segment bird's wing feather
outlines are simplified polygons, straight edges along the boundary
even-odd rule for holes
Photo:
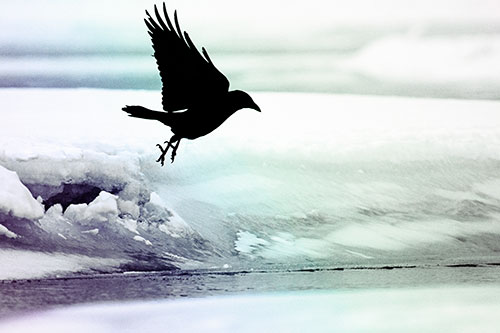
[[[149,30],[153,46],[154,52],[163,85],[162,90],[162,102],[164,110],[169,112],[186,109],[201,101],[212,98],[217,95],[227,93],[229,88],[229,80],[215,67],[204,48],[201,55],[187,33],[182,31],[179,24],[176,10],[174,14],[174,27],[168,15],[165,4],[163,2],[163,13],[165,17],[165,22],[162,18],[156,6],[154,7],[156,22],[146,10],[147,18],[144,20]]]

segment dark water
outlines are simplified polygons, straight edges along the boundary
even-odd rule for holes
[[[203,297],[221,295],[314,290],[344,290],[348,289],[399,288],[434,286],[457,286],[496,285],[500,282],[500,264],[491,263],[487,264],[471,264],[415,266],[414,265],[334,268],[255,271],[191,271],[115,274],[61,278],[5,281],[0,282],[0,317],[8,317],[25,313],[50,309],[75,304],[102,302],[114,302],[191,297]]]

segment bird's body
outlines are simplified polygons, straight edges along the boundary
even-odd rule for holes
[[[175,29],[166,11],[165,3],[163,7],[166,25],[161,17],[155,5],[155,13],[158,23],[146,12],[148,18],[145,22],[149,30],[163,85],[162,94],[162,103],[165,111],[153,111],[141,106],[127,106],[122,109],[132,117],[157,120],[170,127],[173,134],[165,148],[157,144],[162,152],[158,161],[163,165],[165,156],[169,148],[173,147],[171,159],[173,163],[181,139],[195,139],[208,134],[217,128],[234,113],[243,108],[250,108],[260,111],[260,109],[248,94],[239,90],[229,91],[229,81],[213,64],[206,51],[203,47],[203,57],[198,51],[186,32],[182,33],[177,18],[176,11],[174,15]]]

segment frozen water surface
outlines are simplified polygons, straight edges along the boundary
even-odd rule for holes
[[[254,94],[264,112],[260,114],[243,110],[230,119],[213,135],[194,141],[182,141],[177,162],[162,168],[155,161],[159,152],[154,145],[169,137],[170,131],[160,123],[129,118],[119,109],[125,104],[142,104],[159,109],[159,93],[140,91],[8,89],[1,91],[0,108],[5,116],[2,124],[0,158],[1,176],[7,186],[2,187],[0,213],[2,247],[11,251],[49,252],[107,260],[107,265],[87,264],[79,271],[100,272],[139,270],[151,271],[178,268],[251,267],[259,269],[271,265],[308,265],[318,267],[344,265],[380,265],[416,262],[451,261],[480,261],[484,258],[496,258],[500,228],[498,221],[500,193],[498,189],[500,102],[298,94]]]
[[[1,329],[22,331],[34,323],[44,330],[66,329],[75,319],[87,330],[85,315],[102,314],[94,329],[104,331],[112,318],[129,318],[134,330],[141,325],[153,330],[172,314],[186,331],[211,320],[216,330],[254,329],[243,309],[254,308],[269,327],[304,328],[308,322],[313,330],[339,325],[337,308],[352,300],[344,315],[345,329],[366,330],[365,324],[376,330],[397,332],[413,313],[419,319],[410,328],[439,331],[455,315],[463,319],[453,330],[471,330],[474,312],[483,319],[479,328],[486,332],[493,327],[492,315],[499,304],[490,296],[498,293],[499,207],[500,103],[495,101],[449,100],[384,97],[257,93],[253,94],[263,113],[242,110],[226,122],[215,134],[192,142],[183,140],[175,163],[162,168],[155,162],[159,152],[154,145],[170,137],[170,131],[159,123],[128,118],[120,109],[125,104],[140,104],[159,109],[159,92],[84,89],[0,89],[0,180],[0,239],[2,314],[7,315],[64,304],[133,300],[137,303],[90,305],[51,312],[2,323]],[[183,297],[217,297],[190,301],[160,301],[141,303],[136,301]],[[374,305],[384,294],[392,301],[378,308]],[[200,314],[193,323],[182,319],[190,313]],[[292,306],[272,317],[268,315],[288,303]],[[299,315],[298,304],[309,304]],[[117,323],[112,329],[126,329]]]

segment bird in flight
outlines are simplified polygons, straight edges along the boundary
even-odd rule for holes
[[[181,139],[185,138],[192,140],[211,133],[233,114],[240,109],[249,108],[261,112],[260,108],[246,92],[239,90],[229,91],[229,80],[215,66],[204,48],[199,52],[186,31],[181,30],[175,10],[174,15],[174,26],[168,15],[165,4],[163,3],[164,21],[155,4],[154,9],[156,20],[146,11],[147,19],[144,19],[153,45],[154,53],[162,81],[162,106],[164,111],[154,111],[141,106],[125,106],[122,110],[126,112],[132,117],[157,120],[170,127],[173,136],[169,140],[164,142],[166,146],[157,145],[162,152],[157,161],[163,166],[167,152],[172,147],[171,160],[173,164]]]

